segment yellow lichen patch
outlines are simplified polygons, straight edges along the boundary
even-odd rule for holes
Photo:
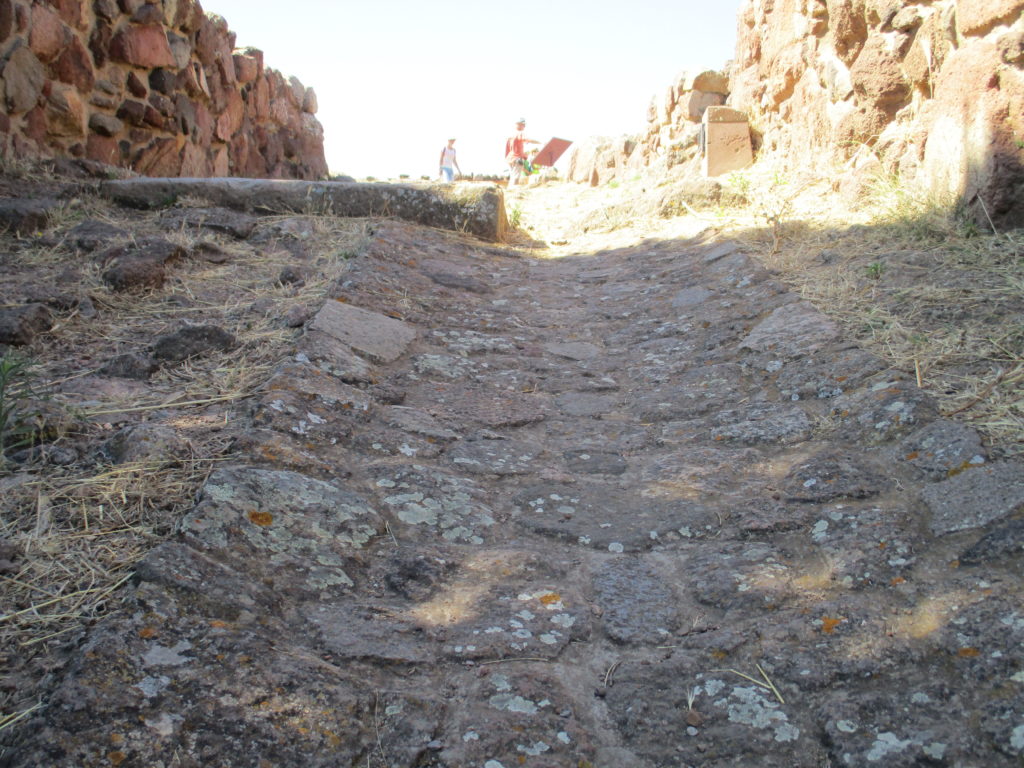
[[[251,522],[258,526],[265,527],[270,526],[273,521],[273,515],[268,512],[256,510],[250,510],[247,516]]]
[[[552,592],[541,595],[539,599],[543,605],[547,606],[561,602],[562,598],[558,593]]]
[[[958,650],[958,656],[965,658],[974,658],[980,656],[981,653],[979,649],[972,647],[963,647]]]
[[[821,621],[822,623],[822,632],[826,634],[832,634],[839,625],[845,621],[845,617],[838,617],[834,618],[830,617],[822,617]]]
[[[120,751],[115,751],[108,754],[108,760],[112,766],[120,766],[127,758],[126,754]]]

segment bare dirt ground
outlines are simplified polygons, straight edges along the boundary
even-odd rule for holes
[[[556,184],[507,194],[507,207],[521,227],[512,243],[500,246],[401,222],[241,216],[189,201],[159,212],[127,212],[73,190],[40,236],[4,237],[5,308],[44,303],[55,321],[19,348],[38,364],[33,384],[57,410],[38,407],[43,445],[11,458],[4,474],[3,708],[0,765],[551,767],[1018,765],[1024,750],[1024,624],[1019,563],[1022,541],[1020,240],[1014,235],[942,234],[918,215],[894,222],[802,216],[799,196],[769,190],[740,208],[708,203],[670,219],[649,216],[646,187],[598,190]]]

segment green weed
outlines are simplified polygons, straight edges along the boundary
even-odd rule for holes
[[[32,445],[36,441],[38,431],[31,403],[40,397],[36,387],[35,363],[28,358],[14,351],[7,351],[0,360],[0,455]]]

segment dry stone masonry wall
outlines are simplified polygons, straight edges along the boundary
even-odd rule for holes
[[[128,168],[148,176],[233,176],[314,179],[327,174],[315,93],[297,80],[265,67],[261,50],[235,48],[235,36],[221,17],[205,13],[195,0],[43,0],[0,0],[0,147],[7,155],[44,157],[71,156]]]
[[[748,112],[763,134],[766,150],[780,152],[794,165],[820,164],[826,158],[850,162],[852,168],[871,167],[899,173],[904,180],[913,180],[938,198],[958,197],[978,207],[979,198],[996,223],[1024,226],[1024,0],[745,0],[740,12],[736,58],[730,84],[730,105]]]
[[[699,152],[698,142],[702,117],[708,107],[725,105],[729,91],[729,82],[726,74],[714,71],[704,71],[699,73],[685,72],[679,74],[663,94],[655,97],[648,108],[646,128],[642,134],[615,139],[596,137],[580,143],[570,161],[569,178],[573,181],[596,185],[631,176],[646,168],[674,172],[699,170],[699,166],[689,166]]]

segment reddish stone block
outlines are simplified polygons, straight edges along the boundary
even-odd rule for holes
[[[126,85],[130,93],[137,98],[145,98],[148,94],[148,88],[136,72],[129,72],[126,81]]]
[[[961,33],[968,36],[981,35],[985,34],[998,24],[1002,23],[1009,24],[1019,17],[1024,9],[1024,0],[956,0],[956,16],[958,28]]]
[[[109,54],[113,60],[148,69],[159,67],[172,67],[175,62],[163,26],[156,25],[126,27],[115,34],[111,43]]]
[[[73,85],[83,94],[91,93],[95,86],[95,73],[93,68],[91,56],[76,36],[72,37],[70,42],[65,48],[51,68],[54,77],[61,82]]]
[[[36,106],[42,93],[46,78],[43,66],[35,55],[29,48],[22,46],[11,54],[3,70],[5,104],[11,113],[25,112]]]
[[[31,28],[29,34],[29,46],[39,59],[45,62],[51,61],[60,53],[70,36],[70,32],[60,16],[48,7],[41,5],[34,5],[31,11]]]
[[[13,33],[15,26],[15,15],[14,6],[12,0],[0,0],[0,40],[5,40]]]
[[[98,20],[90,37],[89,42],[89,49],[92,54],[95,65],[100,68],[104,67],[109,59],[109,52],[113,37],[113,31],[110,25],[101,20]]]
[[[244,115],[245,106],[239,92],[231,90],[227,97],[227,107],[217,120],[216,137],[224,141],[229,141],[238,131],[241,126]]]
[[[64,22],[73,27],[83,29],[83,9],[84,3],[79,0],[44,0],[47,4],[53,7]]]
[[[118,142],[114,139],[109,137],[93,134],[87,138],[85,154],[88,159],[109,165],[119,165],[121,158]]]
[[[138,172],[148,176],[163,177],[172,177],[180,175],[182,164],[182,158],[176,140],[165,138],[158,138],[138,153],[132,167]]]

